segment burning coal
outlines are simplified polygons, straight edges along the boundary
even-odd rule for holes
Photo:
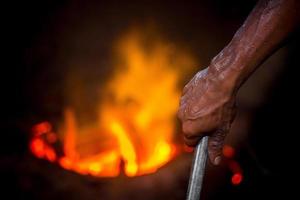
[[[99,105],[94,105],[98,112],[98,121],[84,124],[78,123],[78,113],[72,108],[66,108],[64,112],[64,123],[58,130],[59,134],[54,133],[49,122],[44,122],[33,126],[33,136],[30,142],[30,150],[37,157],[58,163],[62,167],[79,173],[102,177],[110,177],[117,176],[123,171],[128,176],[134,176],[152,173],[172,159],[180,150],[174,140],[175,132],[175,120],[180,95],[179,82],[183,75],[190,71],[196,64],[193,58],[185,52],[162,40],[134,29],[125,34],[116,42],[114,58],[115,62],[115,73],[106,84]]]

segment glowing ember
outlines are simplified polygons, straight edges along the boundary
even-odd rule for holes
[[[232,176],[231,181],[233,185],[239,185],[242,181],[243,177],[241,173],[236,173]]]
[[[102,99],[98,108],[98,121],[83,125],[79,123],[77,114],[74,110],[69,108],[65,109],[64,124],[58,129],[61,135],[53,134],[51,124],[46,122],[35,125],[32,130],[34,136],[30,142],[30,150],[35,156],[57,163],[65,169],[80,173],[103,177],[110,177],[119,175],[123,170],[127,177],[152,173],[172,159],[179,150],[173,142],[175,130],[175,119],[180,92],[178,88],[179,77],[182,77],[196,65],[192,58],[181,51],[175,50],[172,46],[152,37],[145,37],[134,29],[120,39],[116,44],[116,67],[116,73],[107,84],[105,89],[102,93]]]
[[[232,146],[226,145],[224,145],[223,150],[223,155],[228,158],[233,158],[235,154],[235,150]]]

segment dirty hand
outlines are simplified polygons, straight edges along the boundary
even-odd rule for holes
[[[235,96],[226,85],[216,70],[213,70],[209,67],[197,73],[192,79],[184,88],[180,102],[180,106],[178,116],[182,123],[182,127],[185,143],[189,146],[195,146],[203,136],[207,135],[209,136],[208,149],[209,157],[211,162],[216,165],[220,163],[223,144],[226,135],[230,128],[235,115]]]

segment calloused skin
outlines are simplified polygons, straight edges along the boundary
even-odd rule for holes
[[[260,64],[279,48],[281,47],[292,32],[299,28],[300,20],[300,13],[296,13],[300,10],[300,0],[261,0],[257,4],[244,23],[234,36],[232,40],[211,62],[209,66],[195,75],[184,88],[180,102],[178,116],[182,123],[183,134],[185,143],[189,146],[195,146],[203,136],[209,135],[208,151],[210,160],[213,164],[218,165],[221,160],[222,151],[224,140],[230,128],[236,113],[236,108],[235,104],[237,91],[240,87]]]

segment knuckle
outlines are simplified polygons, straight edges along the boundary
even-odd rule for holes
[[[184,120],[184,113],[186,109],[185,105],[181,102],[180,101],[180,105],[177,113],[177,117],[182,121]]]
[[[181,120],[183,116],[183,111],[182,113],[181,108],[177,113],[177,117]]]
[[[182,130],[185,135],[190,136],[195,134],[195,131],[193,127],[192,127],[190,122],[184,122],[182,126]]]

